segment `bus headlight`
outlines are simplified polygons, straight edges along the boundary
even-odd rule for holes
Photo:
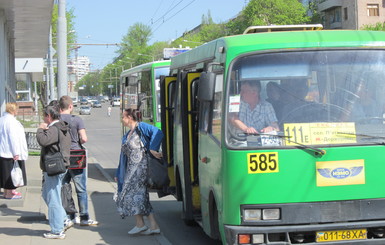
[[[260,209],[245,209],[244,212],[243,217],[246,222],[258,221],[262,219],[262,210]]]
[[[263,213],[262,218],[264,220],[279,220],[280,218],[280,209],[263,209]]]
[[[280,211],[280,209],[274,208],[275,209],[271,209],[265,208],[267,209],[244,209],[243,212],[243,221],[246,222],[253,222],[263,220],[279,220],[281,216]]]

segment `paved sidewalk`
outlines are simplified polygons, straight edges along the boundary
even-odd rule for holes
[[[88,182],[89,208],[90,218],[99,221],[100,225],[93,227],[75,226],[66,231],[66,239],[56,241],[61,244],[95,244],[99,245],[108,244],[121,244],[170,245],[168,241],[163,235],[141,236],[130,236],[126,233],[135,225],[134,217],[129,217],[122,220],[116,210],[116,206],[112,198],[115,191],[115,185],[95,159],[90,158],[88,173]],[[19,200],[7,200],[0,197],[0,244],[35,245],[39,245],[52,244],[53,240],[43,238],[43,233],[48,232],[50,228],[46,219],[47,215],[47,209],[46,205],[41,197],[41,178],[42,174],[39,165],[39,157],[35,156],[30,156],[26,164],[28,182],[26,187],[18,188],[18,191],[22,192],[23,199]],[[157,196],[150,194],[151,201],[157,199]]]

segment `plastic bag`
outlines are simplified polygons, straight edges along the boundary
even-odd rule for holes
[[[11,171],[11,176],[13,184],[15,187],[19,187],[24,186],[23,174],[18,162],[19,161],[14,161],[14,165],[12,170]]]

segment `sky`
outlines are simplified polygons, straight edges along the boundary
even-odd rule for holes
[[[120,43],[124,35],[128,33],[129,27],[138,22],[148,25],[152,28],[153,34],[149,44],[159,41],[171,41],[181,36],[184,32],[192,29],[200,24],[203,16],[210,12],[212,18],[215,23],[224,22],[236,16],[247,4],[248,0],[108,0],[67,0],[67,11],[73,8],[75,17],[75,29],[77,36],[77,43],[82,44],[107,44],[102,46],[96,45],[82,45],[78,50],[78,56],[89,56],[91,64],[91,70],[101,69],[106,65],[112,62],[117,55],[116,51],[117,49],[116,45],[106,45]],[[71,57],[75,56],[73,51]]]

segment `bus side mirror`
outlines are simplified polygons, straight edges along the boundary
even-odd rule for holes
[[[199,101],[207,101],[211,102],[212,101],[214,97],[215,87],[216,74],[211,72],[202,72],[200,76],[199,85],[198,91],[197,98]]]

